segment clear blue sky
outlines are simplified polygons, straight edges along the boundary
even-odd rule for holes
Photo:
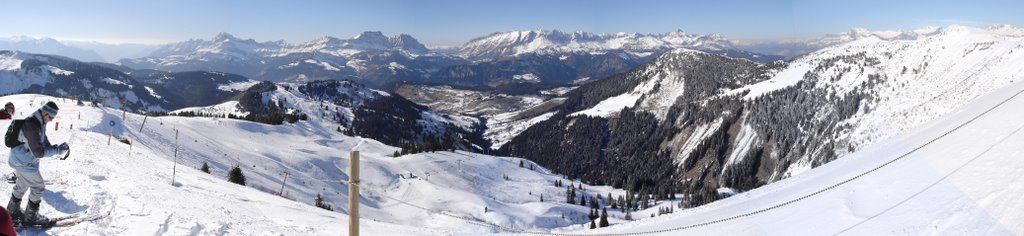
[[[556,29],[565,31],[661,33],[678,29],[693,33],[719,33],[731,39],[751,39],[809,37],[860,27],[876,30],[904,29],[955,24],[980,27],[1003,22],[1024,27],[1024,1],[817,1],[803,0],[781,1],[679,1],[535,0],[498,1],[484,0],[442,0],[308,1],[254,1],[200,0],[166,1],[133,0],[67,1],[37,0],[0,0],[0,36],[22,35],[63,39],[153,43],[172,42],[195,38],[212,38],[217,32],[228,32],[240,37],[266,41],[282,39],[293,43],[307,41],[323,35],[347,38],[367,30],[379,30],[388,35],[407,33],[429,45],[458,45],[476,37],[499,31],[539,29]]]

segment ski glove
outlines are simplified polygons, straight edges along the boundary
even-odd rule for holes
[[[58,151],[58,156],[62,157],[61,158],[61,160],[64,160],[69,157],[70,152],[70,148],[68,144],[66,143],[62,143],[57,147]]]

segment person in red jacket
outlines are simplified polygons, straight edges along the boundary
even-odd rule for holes
[[[17,233],[13,226],[13,222],[11,217],[6,209],[0,206],[0,235],[7,236],[17,236]]]
[[[4,108],[0,113],[0,120],[14,119],[13,118],[13,117],[15,110],[13,103],[9,102],[5,104]]]

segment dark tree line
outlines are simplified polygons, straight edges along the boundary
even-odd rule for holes
[[[323,111],[340,124],[339,130],[347,135],[371,138],[393,146],[401,147],[400,155],[432,151],[453,150],[475,150],[473,146],[489,146],[488,142],[483,138],[483,127],[474,127],[469,130],[451,124],[441,123],[433,123],[423,118],[423,113],[430,112],[429,108],[414,103],[396,94],[383,95],[351,81],[329,80],[308,82],[296,88],[301,92],[318,101],[351,108],[353,119],[349,120],[339,111]]]

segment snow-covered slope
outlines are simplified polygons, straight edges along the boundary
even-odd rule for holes
[[[950,25],[913,38],[867,36],[848,43],[832,46],[784,63],[759,64],[691,50],[675,50],[622,75],[593,82],[568,93],[566,102],[552,118],[531,127],[502,147],[503,155],[522,156],[562,172],[592,174],[591,180],[618,183],[626,177],[638,178],[652,172],[637,172],[629,176],[608,177],[608,170],[578,171],[571,163],[594,161],[591,156],[626,156],[623,161],[642,160],[662,166],[678,166],[678,170],[661,172],[661,177],[651,177],[656,189],[664,182],[683,185],[681,192],[694,196],[696,205],[716,200],[718,188],[732,188],[741,192],[799,174],[891,137],[901,134],[962,107],[972,100],[1015,82],[1024,80],[1024,40],[1013,27],[974,28]],[[536,140],[565,140],[557,144],[536,142]],[[583,120],[590,128],[572,129]],[[607,167],[623,169],[617,172],[629,173],[631,167]],[[581,148],[578,152],[561,152],[568,148]],[[550,152],[564,159],[550,160]]]
[[[34,109],[45,100],[56,101],[62,109],[58,117],[47,129],[52,143],[68,142],[74,152],[68,160],[41,159],[41,172],[50,183],[43,197],[42,213],[51,216],[76,214],[107,215],[103,219],[48,231],[27,230],[20,233],[28,235],[130,235],[153,234],[188,235],[249,235],[272,234],[299,235],[331,235],[347,230],[347,217],[341,212],[330,212],[313,207],[305,191],[315,194],[308,185],[293,183],[286,196],[303,196],[298,202],[225,181],[225,171],[232,165],[248,166],[259,162],[261,168],[284,168],[265,156],[246,155],[238,150],[252,150],[254,146],[273,147],[242,136],[290,128],[266,126],[245,122],[204,120],[180,118],[149,118],[145,128],[139,132],[143,117],[129,113],[127,125],[121,122],[121,111],[89,106],[78,106],[68,100],[27,94],[1,97],[3,101],[11,101],[24,110]],[[365,219],[361,224],[365,232],[388,235],[441,234],[436,230],[412,227],[400,227]],[[276,172],[257,173],[253,168],[245,168],[245,173],[250,187],[274,186]],[[178,153],[177,171],[172,173],[174,156],[174,129],[179,129],[182,148]],[[131,140],[133,147],[116,140],[108,145],[107,133],[112,132],[120,138]],[[212,174],[201,173],[197,168],[203,161],[210,162]],[[328,194],[326,199],[336,206],[345,199]],[[10,196],[11,184],[1,183],[3,194]],[[337,144],[330,153],[341,153],[342,145]],[[0,166],[5,173],[11,171],[6,164]],[[6,160],[8,153],[5,148],[0,154]],[[0,126],[6,127],[11,121],[0,121]],[[116,122],[114,127],[108,126],[108,121]],[[266,140],[279,144],[281,140]],[[238,127],[248,127],[250,132]],[[227,157],[221,153],[233,153]]]
[[[0,50],[0,94],[9,94],[29,92],[33,93],[54,94],[101,102],[109,106],[122,107],[131,110],[144,110],[159,111],[164,110],[165,102],[160,100],[161,96],[123,72],[95,64],[82,62],[62,56],[35,54],[13,51]]]
[[[862,100],[859,105],[864,108],[839,124],[853,126],[835,137],[840,154],[848,152],[840,149],[855,150],[888,137],[903,133],[937,117],[947,114],[974,99],[1024,78],[1024,38],[989,29],[950,26],[935,30],[931,35],[913,39],[870,37],[815,52],[794,61],[773,79],[749,86],[754,87],[775,81],[785,81],[784,77],[805,74],[799,81],[814,81],[814,89],[838,94],[857,94]],[[750,99],[772,90],[770,86],[751,89],[745,98]],[[796,83],[776,83],[775,89],[780,89]]]
[[[1024,111],[1018,108],[1024,105],[1024,82],[1018,81],[972,101],[942,116],[908,131],[797,176],[755,189],[717,202],[664,217],[629,223],[586,233],[629,233],[659,231],[658,235],[702,234],[735,235],[1024,235],[1024,214],[1017,209],[1024,208],[1024,200],[1018,196],[1024,193],[1021,176],[1024,172],[1024,161],[1019,158],[1024,152]]]
[[[62,109],[58,119],[47,128],[53,142],[68,142],[72,148],[72,157],[65,161],[45,159],[41,163],[43,175],[52,182],[44,196],[43,214],[54,216],[83,213],[110,215],[102,219],[70,227],[50,230],[47,234],[91,235],[99,234],[118,235],[158,234],[189,235],[279,235],[335,235],[347,229],[348,151],[361,151],[361,227],[363,235],[474,235],[492,233],[492,227],[479,226],[480,222],[518,229],[544,230],[561,227],[580,228],[586,221],[587,207],[565,203],[565,187],[554,187],[555,180],[578,185],[528,161],[520,168],[521,159],[460,152],[425,153],[391,157],[397,149],[370,139],[346,136],[336,132],[330,122],[316,118],[289,125],[268,125],[228,119],[169,117],[146,117],[128,112],[124,121],[119,110],[76,105],[72,102],[40,95],[24,94],[0,97],[26,109],[45,100],[55,100]],[[236,165],[243,169],[247,184],[243,187],[226,181],[226,170]],[[623,195],[623,190],[583,185],[587,195]],[[310,206],[318,193],[336,210],[332,212]],[[205,161],[211,167],[210,175],[197,170]],[[275,196],[281,191],[284,172],[289,175],[281,196]],[[9,195],[10,184],[1,183],[4,193]],[[107,134],[112,134],[114,141],[107,145]],[[175,158],[178,164],[176,173],[172,171]],[[619,217],[612,217],[612,222],[623,222]],[[468,219],[452,218],[438,212]],[[10,168],[0,164],[0,172]],[[131,146],[117,140],[130,140]],[[0,126],[6,126],[9,121],[0,121]],[[181,146],[175,153],[175,142]]]
[[[773,99],[769,95],[800,84],[802,88],[816,90],[807,95],[792,95],[796,97],[826,96],[843,103],[854,103],[851,111],[844,106],[814,108],[820,113],[845,113],[850,117],[832,121],[824,117],[813,117],[820,122],[837,122],[839,127],[847,127],[830,136],[833,151],[840,155],[901,133],[962,106],[968,101],[1019,80],[1024,70],[1024,39],[1013,33],[1015,28],[1006,26],[983,29],[958,26],[950,26],[925,32],[920,30],[898,33],[891,32],[884,38],[880,32],[858,34],[858,40],[817,51],[801,57],[782,67],[769,68],[762,72],[743,72],[735,76],[742,77],[750,73],[761,73],[766,79],[747,84],[740,80],[738,84],[723,83],[716,85],[722,91],[709,94],[721,96],[742,96],[744,100]],[[678,69],[680,62],[694,61],[695,51],[676,50],[647,65],[636,73],[648,79],[642,82],[629,92],[610,97],[585,110],[577,111],[572,115],[608,116],[627,107],[636,107],[663,119],[680,96],[695,93],[684,88],[693,75],[685,75]],[[807,169],[814,163],[822,163],[820,150],[813,150],[796,163],[802,167],[790,169],[789,173],[794,174]],[[747,107],[761,106],[755,101]],[[750,150],[739,146],[736,150]]]

